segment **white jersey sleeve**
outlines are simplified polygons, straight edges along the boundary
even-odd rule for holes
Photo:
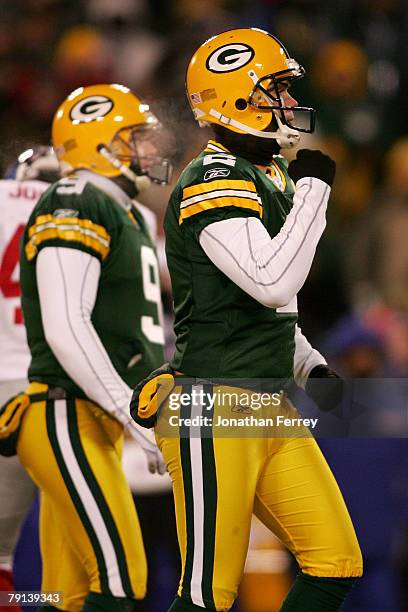
[[[32,181],[0,180],[0,347],[0,382],[26,378],[30,358],[20,301],[19,268],[19,244],[26,223],[35,204],[49,185],[41,181]]]

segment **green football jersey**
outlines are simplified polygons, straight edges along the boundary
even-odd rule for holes
[[[260,219],[271,237],[278,235],[293,204],[294,185],[287,173],[287,162],[282,156],[276,156],[266,174],[245,159],[231,155],[226,149],[214,141],[210,141],[205,150],[185,168],[171,196],[165,219],[166,254],[173,287],[175,315],[176,350],[171,366],[189,376],[224,378],[288,378],[293,376],[294,340],[297,308],[268,309],[242,290],[216,267],[206,255],[199,242],[200,232],[211,223],[235,217],[255,217]]]
[[[88,172],[81,171],[52,185],[40,199],[29,218],[21,245],[20,264],[20,277],[22,296],[22,305],[32,359],[28,373],[29,379],[62,387],[77,397],[85,397],[84,393],[67,374],[55,357],[46,340],[42,323],[36,276],[36,258],[41,249],[48,247],[65,247],[84,251],[99,259],[101,268],[97,297],[91,318],[94,328],[119,375],[132,388],[152,370],[163,364],[163,337],[158,266],[154,247],[142,215],[131,203],[130,199],[111,181]]]

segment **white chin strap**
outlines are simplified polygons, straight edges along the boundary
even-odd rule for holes
[[[268,139],[275,139],[281,148],[291,148],[297,145],[300,140],[300,135],[298,131],[283,124],[275,112],[274,115],[278,125],[278,130],[275,132],[268,132],[249,127],[242,123],[231,118],[225,116],[213,109],[210,109],[209,115],[219,120],[223,125],[230,125],[248,134]]]
[[[106,159],[117,169],[119,170],[121,174],[125,176],[134,183],[139,193],[148,189],[151,185],[151,179],[146,175],[138,175],[128,167],[125,165],[111,153],[105,145],[101,144],[97,147],[98,152]]]

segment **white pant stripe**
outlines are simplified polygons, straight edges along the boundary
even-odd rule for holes
[[[105,561],[109,585],[112,594],[117,597],[126,597],[121,580],[120,572],[115,551],[104,521],[98,506],[86,481],[78,463],[71,442],[69,435],[66,400],[55,400],[55,409],[56,433],[62,455],[67,469],[74,485],[82,502],[89,519],[92,524],[99,542]]]
[[[190,591],[192,602],[198,606],[205,607],[202,597],[202,587],[201,587],[203,571],[204,543],[204,506],[202,456],[200,430],[200,426],[190,426],[190,453],[192,480],[194,516],[194,552]],[[200,416],[203,412],[203,407],[200,402],[192,403],[191,417]],[[203,385],[196,385],[191,388],[199,393],[203,390]]]

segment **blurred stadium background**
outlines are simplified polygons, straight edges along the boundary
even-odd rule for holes
[[[198,152],[208,135],[194,124],[184,96],[184,75],[188,60],[198,45],[212,35],[229,28],[255,26],[271,31],[284,41],[293,57],[304,65],[308,75],[292,89],[299,103],[317,108],[317,133],[304,139],[301,146],[324,149],[337,160],[338,172],[329,210],[328,226],[308,280],[300,295],[301,326],[311,341],[321,348],[334,367],[347,376],[407,378],[408,370],[408,3],[404,0],[118,0],[0,0],[0,166],[4,174],[20,152],[34,143],[49,143],[52,114],[66,95],[78,86],[106,82],[122,82],[148,101],[169,129],[168,150],[178,172]],[[408,610],[408,445],[404,439],[325,441],[321,443],[338,479],[356,525],[365,557],[366,576],[343,609],[350,612],[394,612]],[[292,562],[273,539],[255,524],[245,580],[237,607],[241,612],[275,611],[291,582]],[[16,559],[17,589],[38,587],[39,568],[34,510],[25,528]],[[170,571],[154,570],[161,578],[152,582],[154,595],[144,608],[150,612],[164,612],[177,576],[171,555],[159,549],[156,562]],[[152,188],[143,200],[162,218],[170,189]],[[168,279],[163,272],[163,295],[171,323],[171,295]]]

